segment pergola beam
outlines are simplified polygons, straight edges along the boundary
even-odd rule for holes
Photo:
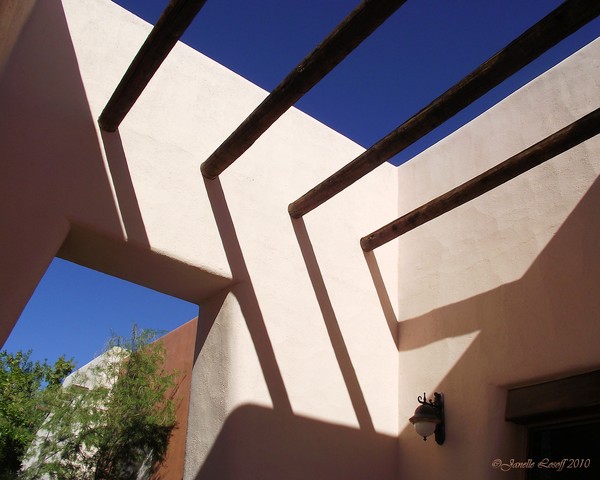
[[[417,208],[360,240],[361,247],[365,251],[370,251],[458,207],[491,190],[600,133],[600,107],[585,116],[525,150],[461,185]]]
[[[298,100],[325,76],[377,28],[407,0],[365,0],[354,10],[295,68],[210,156],[201,166],[201,172],[207,179],[214,179],[236,160],[282,115]]]
[[[132,107],[164,60],[205,3],[207,0],[171,0],[127,70],[104,109],[99,118],[99,124],[102,129],[109,132],[114,132]]]
[[[334,196],[433,130],[559,42],[595,18],[600,14],[600,2],[585,0],[567,0],[557,8],[520,36],[493,56],[415,115],[348,164],[329,177],[290,205],[288,209],[292,218],[299,218]]]

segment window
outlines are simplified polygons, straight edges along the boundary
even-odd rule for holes
[[[506,420],[526,426],[527,432],[527,458],[534,467],[525,469],[524,476],[527,480],[580,479],[600,478],[600,370],[579,375],[534,385],[510,389],[507,397]]]
[[[527,470],[527,480],[537,480],[566,479],[572,480],[596,478],[600,478],[600,417],[592,420],[586,420],[579,422],[569,422],[528,428],[528,458],[532,459],[537,468]]]

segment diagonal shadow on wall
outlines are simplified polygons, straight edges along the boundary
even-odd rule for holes
[[[465,300],[441,307],[418,317],[400,322],[400,377],[415,374],[411,370],[417,361],[418,350],[436,343],[442,348],[446,340],[453,342],[454,350],[464,344],[464,351],[447,372],[439,371],[440,381],[432,391],[444,392],[447,405],[447,443],[462,444],[465,451],[481,452],[486,447],[485,455],[475,455],[467,462],[459,455],[457,459],[446,458],[445,468],[460,474],[461,478],[475,478],[486,472],[487,478],[505,478],[505,472],[493,472],[489,463],[495,458],[523,458],[524,439],[520,428],[504,421],[506,389],[512,386],[535,383],[568,376],[600,368],[600,351],[597,346],[600,335],[600,297],[597,292],[600,281],[600,216],[597,209],[600,204],[600,177],[592,185],[555,234],[521,278]],[[399,452],[403,469],[417,468],[411,459],[417,457],[415,444],[418,440],[407,421],[412,411],[400,412],[400,418],[406,425],[399,436]],[[400,396],[415,398],[420,392],[406,392],[401,389]],[[494,439],[480,445],[481,435]],[[476,408],[485,409],[485,414],[477,416]],[[465,409],[459,405],[476,405],[480,407]],[[431,355],[431,351],[423,351],[421,355]],[[402,357],[403,351],[410,355]]]
[[[150,244],[135,191],[122,141],[118,130],[112,133],[100,130],[110,174],[114,188],[120,214],[127,241],[135,245],[139,245],[143,247],[149,247]]]
[[[398,333],[399,325],[398,318],[395,312],[391,301],[374,251],[364,252],[365,260],[372,278],[377,295],[389,330],[395,345],[398,349],[399,334]]]
[[[392,338],[399,350],[401,350],[400,342],[406,342],[402,337],[406,332],[408,319],[399,323],[398,317],[394,311],[385,283],[378,264],[374,250],[369,252],[364,252],[365,259],[370,272],[377,295]],[[590,202],[588,199],[594,196],[598,181],[597,179],[582,200],[579,205],[570,215],[571,220],[566,221],[561,230],[568,230],[571,226],[575,224],[576,220],[583,212],[591,218],[595,216],[587,206]],[[443,338],[444,327],[436,330],[433,334],[435,338]],[[594,233],[594,222],[591,222],[586,228],[588,236]],[[595,256],[593,249],[589,249],[588,258],[594,258]],[[564,237],[558,236],[552,241],[555,243]],[[556,270],[555,275],[561,276],[561,272]],[[530,270],[530,274],[535,271],[534,265]],[[582,232],[577,232],[584,239],[585,237]],[[447,214],[452,214],[457,212],[450,212]],[[560,295],[553,299],[560,298]],[[553,252],[552,256],[557,256]]]
[[[360,427],[366,431],[373,431],[374,428],[371,417],[346,345],[332,304],[309,236],[303,218],[292,220],[293,226],[302,254],[312,286],[320,308],[328,335],[332,346]]]
[[[101,153],[95,128],[62,4],[59,0],[46,0],[34,4],[33,9],[1,73],[0,80],[0,156],[2,162],[0,173],[0,189],[3,207],[0,212],[0,247],[6,253],[0,273],[0,285],[4,296],[0,305],[0,338],[8,334],[69,231],[69,221],[88,217],[103,225],[106,230],[120,232],[121,228]]]
[[[229,415],[204,464],[194,479],[199,480],[283,480],[329,479],[358,480],[370,479],[385,480],[395,480],[397,443],[397,437],[328,423],[254,405],[243,405]]]
[[[502,316],[504,328],[509,332],[522,332],[526,326],[520,322],[530,319],[530,323],[545,322],[551,327],[553,322],[572,317],[579,318],[590,317],[600,313],[600,298],[597,294],[597,286],[600,282],[600,257],[598,253],[600,242],[600,216],[597,209],[600,204],[600,176],[594,182],[549,242],[521,278],[492,290],[457,303],[440,308],[421,316],[400,322],[400,351],[412,350],[440,340],[476,331],[483,331],[491,325],[484,312],[494,309]],[[444,313],[450,309],[456,314],[449,316]],[[563,331],[569,331],[569,324],[562,325]]]
[[[396,470],[397,437],[375,433],[371,419],[331,304],[307,234],[301,223],[294,226],[325,321],[327,330],[351,397],[361,429],[337,425],[300,416],[293,413],[245,262],[220,182],[216,180],[205,180],[211,205],[235,283],[231,289],[239,303],[254,345],[273,404],[273,409],[254,405],[242,405],[228,415],[205,461],[194,476],[195,480],[222,479],[242,480],[259,478],[266,480],[321,478],[342,478],[346,480],[362,480],[366,478],[394,479]],[[207,323],[199,334],[199,343],[205,341],[211,327]],[[213,320],[224,298],[222,296],[209,316]]]
[[[231,292],[236,296],[248,327],[274,408],[292,414],[291,405],[266,327],[264,320],[239,242],[223,190],[219,179],[212,180],[204,180],[210,203],[228,262],[232,273],[234,284],[231,288]]]

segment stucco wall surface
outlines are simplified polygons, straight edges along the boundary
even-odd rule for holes
[[[0,155],[10,160],[0,181],[7,207],[0,210],[9,235],[3,239],[2,290],[7,292],[5,331],[9,330],[54,254],[200,304],[192,378],[185,478],[336,478],[361,479],[374,471],[377,478],[394,478],[396,463],[398,353],[389,319],[397,299],[397,249],[389,247],[368,258],[362,253],[358,239],[394,216],[397,210],[396,172],[387,164],[303,220],[291,222],[287,205],[361,152],[362,148],[299,111],[292,108],[218,180],[204,181],[199,166],[267,93],[183,44],[177,45],[115,134],[100,133],[95,121],[151,27],[108,0],[38,1],[0,80],[0,108],[11,114],[0,119]]]
[[[595,369],[600,365],[599,334],[600,297],[597,290],[600,279],[600,227],[598,209],[600,198],[600,138],[595,137],[513,180],[399,238],[399,417],[400,421],[399,460],[400,478],[421,479],[446,477],[449,471],[452,478],[519,478],[520,471],[504,472],[492,469],[493,459],[526,459],[521,428],[503,421],[507,387],[559,378]],[[407,212],[470,179],[596,109],[600,104],[600,40],[596,40],[398,170],[400,215]],[[436,391],[445,393],[448,437],[443,447],[418,439],[408,421],[424,391],[429,395]]]
[[[365,256],[358,239],[413,208],[467,180],[598,107],[600,95],[600,41],[596,41],[398,170],[386,164],[301,220],[290,221],[287,205],[360,153],[361,147],[297,110],[291,109],[259,141],[217,180],[204,181],[198,166],[268,93],[185,45],[177,45],[115,134],[100,133],[95,121],[151,27],[108,0],[44,0],[35,3],[6,57],[0,80],[1,235],[0,277],[2,336],[7,335],[52,258],[56,255],[193,302],[201,306],[194,346],[184,479],[425,478],[513,478],[518,473],[496,472],[490,465],[495,458],[520,458],[522,445],[520,429],[503,421],[506,388],[598,368],[599,302],[595,287],[600,279],[598,206],[600,162],[600,141],[594,138],[503,186]],[[420,441],[407,422],[422,392],[443,391],[447,402],[447,441],[443,447]]]
[[[197,249],[214,259],[211,266],[203,266],[178,241],[170,249],[163,246],[165,236],[190,238],[187,243],[203,243],[190,239],[201,238],[202,229],[191,230],[184,217],[191,210],[182,208],[167,213],[164,206],[151,220],[160,227],[153,227],[143,216],[135,188],[145,190],[138,185],[134,187],[123,144],[117,134],[104,142],[97,129],[95,119],[98,113],[91,110],[67,23],[60,1],[50,0],[36,3],[22,29],[0,77],[0,157],[2,161],[0,178],[2,245],[0,323],[2,339],[8,334],[51,260],[56,255],[196,303],[231,283],[229,270],[219,263],[219,257],[224,258],[221,248],[207,236],[208,247]],[[175,207],[168,199],[179,199],[178,189],[157,196],[151,187],[146,187],[146,211],[153,201]],[[184,175],[154,171],[150,160],[142,168],[153,171],[155,176],[145,177],[156,185]],[[214,222],[209,213],[198,219],[210,226],[204,230],[214,232]],[[100,70],[109,72],[116,63],[117,54],[112,61],[100,58],[104,63]],[[167,231],[163,236],[149,230]],[[79,8],[85,8],[84,2],[78,2]]]

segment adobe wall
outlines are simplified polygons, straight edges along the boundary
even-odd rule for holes
[[[200,305],[193,364],[184,478],[345,478],[437,478],[451,473],[455,478],[515,478],[490,468],[494,458],[518,458],[522,453],[521,429],[503,421],[506,388],[595,369],[600,363],[597,347],[599,302],[594,288],[600,278],[598,251],[599,140],[595,138],[488,194],[365,256],[359,247],[359,238],[415,207],[527,147],[599,106],[599,41],[592,44],[397,171],[386,164],[300,221],[290,221],[286,206],[361,152],[362,148],[295,109],[290,111],[217,181],[205,181],[198,170],[201,163],[267,93],[185,45],[176,46],[116,134],[100,133],[95,121],[151,27],[107,0],[48,0],[37,2],[4,66],[0,80],[1,225],[0,314],[5,338],[55,254]],[[420,441],[407,422],[422,392],[443,391],[447,401],[448,437],[444,447]]]
[[[171,397],[176,405],[176,419],[177,425],[171,435],[165,459],[153,477],[158,480],[179,480],[183,477],[184,469],[189,408],[192,373],[194,361],[194,350],[198,324],[199,319],[195,318],[163,336],[160,340],[164,348],[165,354],[165,362],[164,367],[165,371],[177,373],[177,386]]]
[[[475,200],[403,236],[399,241],[399,428],[399,478],[408,479],[453,478],[520,478],[521,471],[504,472],[492,469],[493,459],[526,459],[522,428],[503,421],[507,388],[567,376],[595,369],[600,365],[600,321],[600,299],[597,289],[600,279],[600,217],[597,210],[600,203],[600,137],[595,137]],[[600,106],[600,40],[595,41],[430,149],[398,169],[400,215],[407,212],[501,162]],[[418,395],[444,392],[447,411],[447,440],[443,446],[418,438],[408,420],[416,408]]]
[[[183,234],[186,213],[185,200],[164,202],[165,193],[156,196],[147,186],[145,197],[161,205],[152,221],[143,218],[140,201],[126,157],[125,149],[117,134],[105,139],[98,133],[95,120],[97,114],[89,104],[89,94],[84,84],[60,0],[36,2],[0,78],[0,107],[3,113],[0,123],[0,157],[3,161],[0,182],[3,208],[0,213],[3,258],[0,274],[3,296],[0,306],[1,334],[5,338],[50,262],[59,250],[62,257],[196,303],[229,284],[230,273],[224,261],[210,210],[198,216],[194,229]],[[104,63],[97,68],[105,72],[121,66],[115,59],[90,56]],[[211,256],[213,266],[199,267],[202,255]],[[154,171],[159,181],[176,178]],[[203,230],[207,246],[195,248],[199,243]],[[102,19],[91,19],[91,23],[102,24]],[[176,191],[167,198],[180,198]],[[136,46],[135,39],[123,42]]]
[[[57,255],[201,305],[196,342],[184,478],[334,478],[337,470],[345,478],[361,479],[374,470],[378,479],[396,477],[397,394],[398,367],[393,306],[397,303],[397,249],[391,246],[365,258],[358,239],[394,216],[397,210],[396,173],[388,164],[300,221],[291,222],[286,206],[361,152],[362,148],[299,111],[291,109],[246,154],[215,181],[204,181],[198,167],[267,93],[185,45],[177,45],[116,133],[100,133],[95,121],[151,27],[108,0],[47,0],[37,3],[0,78],[0,156],[2,160],[0,219],[3,227],[0,277],[2,334],[6,336],[53,257]]]

